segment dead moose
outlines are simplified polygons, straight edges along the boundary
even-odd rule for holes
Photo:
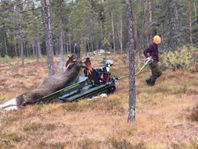
[[[63,73],[53,75],[48,77],[35,89],[29,92],[24,93],[8,101],[3,104],[0,104],[0,109],[10,110],[13,109],[18,109],[18,107],[29,104],[32,104],[37,102],[37,100],[58,90],[59,90],[71,84],[75,81],[78,76],[82,66],[81,63],[81,61],[77,60],[74,55],[73,55],[69,57],[65,64],[66,69],[65,70]]]

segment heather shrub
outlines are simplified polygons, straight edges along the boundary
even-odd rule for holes
[[[165,52],[161,55],[161,59],[163,66],[167,69],[175,70],[180,69],[189,70],[195,72],[197,72],[198,70],[198,62],[196,52],[197,54],[198,50],[195,48],[189,49],[191,48],[184,47],[175,51],[171,51]]]

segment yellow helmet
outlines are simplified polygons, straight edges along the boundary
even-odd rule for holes
[[[155,35],[153,39],[153,42],[156,44],[160,44],[161,42],[161,37],[159,35]]]

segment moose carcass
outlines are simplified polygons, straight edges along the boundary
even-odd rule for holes
[[[24,93],[0,105],[0,109],[10,110],[12,109],[16,109],[21,106],[23,105],[36,103],[38,99],[39,99],[45,96],[63,88],[71,84],[75,81],[79,74],[81,67],[81,62],[75,59],[73,55],[71,56],[70,56],[65,65],[66,69],[63,73],[57,74],[51,76],[46,78],[37,88],[29,92]]]

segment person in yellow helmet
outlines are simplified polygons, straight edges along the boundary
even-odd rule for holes
[[[147,85],[151,86],[155,85],[156,80],[161,74],[161,72],[159,66],[160,65],[158,53],[158,46],[161,42],[161,38],[160,35],[155,35],[153,38],[153,40],[148,47],[148,49],[147,47],[144,51],[144,56],[148,59],[153,59],[153,62],[149,65],[152,73],[152,75],[147,79],[146,80]]]

